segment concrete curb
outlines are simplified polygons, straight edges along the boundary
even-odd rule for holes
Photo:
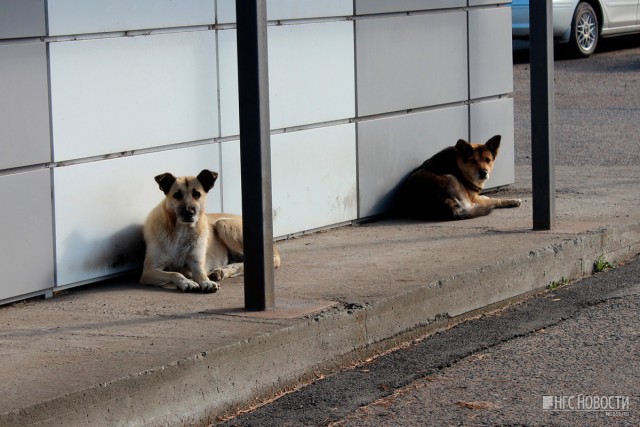
[[[594,261],[601,255],[611,262],[628,259],[640,253],[640,223],[618,227],[604,227],[543,247],[534,248],[471,271],[464,272],[369,304],[354,303],[330,309],[318,315],[301,319],[298,323],[264,335],[180,360],[170,364],[116,380],[16,411],[0,415],[0,426],[67,426],[72,425],[117,426],[147,425],[178,426],[216,421],[218,416],[249,406],[313,378],[314,373],[334,369],[344,363],[359,361],[392,347],[403,341],[451,324],[467,316],[494,308],[502,302],[517,300],[542,289],[540,286],[562,278],[574,279],[591,274]]]

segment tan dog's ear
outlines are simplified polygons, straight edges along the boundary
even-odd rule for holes
[[[213,186],[218,176],[218,173],[204,169],[199,173],[197,177],[198,181],[202,184],[204,192],[208,192]]]
[[[497,156],[500,145],[501,137],[501,135],[495,135],[487,141],[485,145],[489,150],[492,154],[494,158]]]
[[[159,184],[159,188],[166,194],[169,192],[171,187],[176,180],[176,176],[175,178],[171,173],[164,173],[159,175],[158,175],[154,178],[157,183]]]
[[[461,155],[466,156],[470,155],[473,152],[473,148],[470,143],[462,139],[459,139],[456,144],[455,148]]]

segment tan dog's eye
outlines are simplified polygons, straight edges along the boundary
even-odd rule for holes
[[[173,197],[177,200],[181,200],[183,199],[183,195],[181,191],[176,191],[178,192],[174,193]]]
[[[491,158],[487,157],[486,159],[485,157],[485,162],[488,163],[489,163],[493,160]]]
[[[197,200],[198,199],[201,197],[201,193],[195,190],[193,190],[192,194],[193,198]]]

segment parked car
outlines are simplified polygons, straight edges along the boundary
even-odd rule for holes
[[[557,42],[567,43],[573,54],[580,57],[587,57],[593,53],[598,43],[600,37],[603,37],[640,32],[640,0],[553,0],[553,35]],[[512,33],[514,38],[529,38],[529,0],[512,0]]]

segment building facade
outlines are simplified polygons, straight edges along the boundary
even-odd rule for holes
[[[241,213],[235,0],[0,0],[0,199],[4,205],[0,212],[0,267],[5,279],[0,285],[0,304],[98,280],[139,267],[143,250],[141,226],[147,213],[163,196],[153,179],[156,174],[195,175],[204,167],[221,173],[208,199],[208,210]],[[488,187],[506,185],[514,181],[511,16],[509,2],[478,0],[267,0],[274,235],[280,237],[345,223],[383,213],[399,180],[429,156],[460,138],[481,142],[498,133],[503,136],[500,155]]]

